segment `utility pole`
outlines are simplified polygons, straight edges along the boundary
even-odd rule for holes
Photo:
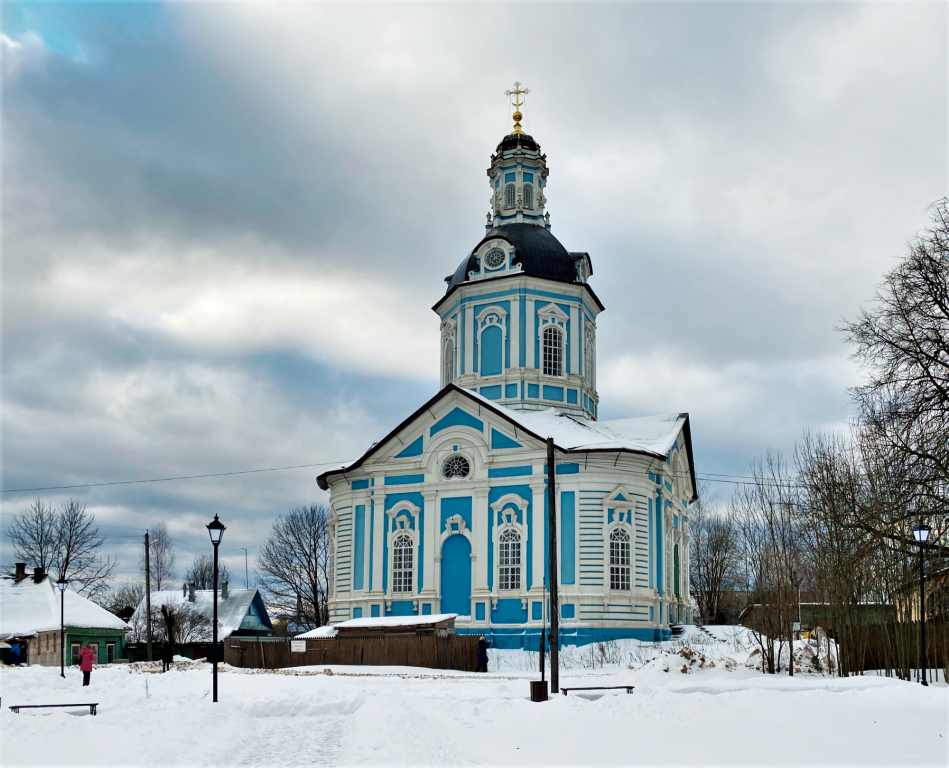
[[[145,540],[145,562],[146,598],[146,622],[147,644],[147,661],[152,662],[152,640],[151,621],[150,598],[150,572],[149,549],[149,535],[146,529]]]
[[[550,638],[551,674],[550,691],[554,694],[559,693],[559,621],[557,535],[556,494],[556,475],[553,438],[548,436],[547,441],[548,520],[549,538],[549,554],[550,620]]]

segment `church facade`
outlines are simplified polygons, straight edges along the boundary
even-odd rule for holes
[[[457,613],[456,632],[484,634],[498,646],[536,648],[537,638],[549,621],[546,438],[554,438],[561,642],[579,644],[616,638],[666,639],[675,623],[690,622],[688,506],[697,499],[689,419],[686,413],[604,422],[597,420],[596,323],[604,308],[591,287],[592,263],[588,253],[567,251],[552,234],[546,206],[547,160],[536,140],[522,132],[516,110],[514,131],[502,139],[487,171],[491,195],[485,235],[447,279],[446,294],[432,307],[441,319],[440,360],[441,390],[351,465],[321,474],[317,483],[331,494],[330,621],[337,622],[353,618]]]

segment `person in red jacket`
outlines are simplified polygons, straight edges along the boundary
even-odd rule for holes
[[[80,669],[83,674],[83,687],[90,685],[90,678],[93,665],[94,653],[89,642],[86,642],[79,653]]]

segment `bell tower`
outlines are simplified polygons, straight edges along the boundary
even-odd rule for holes
[[[598,403],[596,388],[596,317],[605,309],[588,283],[593,266],[588,252],[568,252],[551,232],[545,192],[549,170],[539,144],[521,128],[523,98],[529,91],[518,82],[505,94],[512,98],[514,127],[498,144],[487,172],[492,193],[485,235],[447,280],[447,294],[432,308],[441,317],[441,387],[452,383],[476,392],[508,408],[523,411],[554,408],[576,417],[596,420]]]

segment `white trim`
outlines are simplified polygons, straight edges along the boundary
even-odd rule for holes
[[[491,513],[494,517],[492,541],[494,556],[493,561],[493,581],[494,585],[492,603],[494,608],[498,598],[522,598],[522,603],[526,601],[527,593],[526,583],[527,579],[527,544],[528,530],[526,516],[530,502],[516,493],[508,493],[490,505]],[[512,529],[519,534],[520,564],[519,588],[515,590],[500,590],[500,570],[499,560],[500,548],[500,536],[503,532]],[[521,515],[522,523],[517,523],[517,513],[505,508],[510,505],[516,506]]]
[[[385,599],[388,605],[394,600],[417,599],[419,590],[418,577],[418,555],[420,532],[418,528],[418,516],[421,511],[419,507],[404,499],[385,512],[391,520],[387,537],[387,583],[385,587]],[[412,583],[412,590],[408,592],[393,592],[392,587],[394,544],[395,537],[408,533],[413,542]],[[413,519],[414,529],[409,526],[409,514]]]

